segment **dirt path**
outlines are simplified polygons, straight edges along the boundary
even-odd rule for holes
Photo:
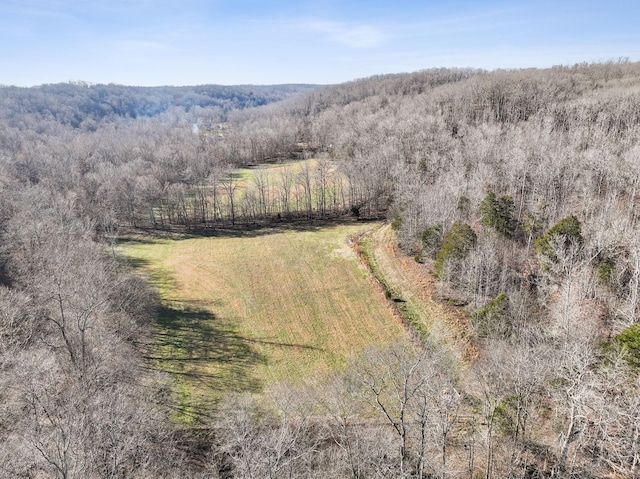
[[[390,302],[406,315],[412,316],[407,319],[425,332],[439,344],[448,345],[456,356],[466,359],[472,358],[475,354],[467,335],[468,323],[463,314],[453,308],[436,301],[433,297],[434,289],[434,280],[426,265],[417,263],[413,258],[400,251],[395,245],[395,235],[389,224],[383,226],[360,237],[360,245],[368,254],[371,269],[386,288],[390,297]]]

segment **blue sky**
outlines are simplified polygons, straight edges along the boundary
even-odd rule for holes
[[[433,67],[522,68],[612,60],[623,57],[640,62],[640,0],[579,1],[517,0],[510,1],[428,0],[420,1],[278,0],[0,0],[0,84],[25,86],[80,80],[95,83],[116,83],[130,85],[180,85],[215,84],[339,83],[376,74],[409,72]]]

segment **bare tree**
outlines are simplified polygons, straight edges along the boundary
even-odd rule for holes
[[[406,346],[394,346],[385,350],[373,349],[366,352],[356,364],[356,371],[368,393],[373,405],[394,430],[398,441],[398,473],[402,478],[411,475],[415,469],[418,474],[426,475],[425,462],[429,452],[426,447],[427,442],[438,444],[441,460],[439,477],[446,477],[447,449],[449,435],[456,416],[461,397],[452,380],[453,364],[444,351],[439,350],[435,345],[426,344],[420,348]],[[414,437],[420,437],[418,448],[412,446]],[[435,430],[435,437],[425,437]]]
[[[285,396],[275,398],[276,409],[272,413],[247,396],[235,397],[221,409],[221,413],[213,425],[224,461],[229,461],[233,477],[304,477],[306,469],[312,463],[317,446],[324,436],[320,426],[312,423],[310,409],[288,391]],[[210,468],[218,468],[222,466],[221,460],[213,459]]]
[[[227,170],[226,174],[221,178],[220,182],[223,189],[225,191],[228,204],[229,214],[233,226],[236,222],[236,212],[237,192],[240,186],[239,180],[231,170]]]

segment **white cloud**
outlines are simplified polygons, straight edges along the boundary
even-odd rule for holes
[[[322,21],[314,21],[306,24],[305,27],[309,30],[323,34],[331,41],[341,44],[350,48],[359,49],[373,48],[382,45],[388,40],[389,36],[374,26],[366,25],[353,25],[345,23]]]

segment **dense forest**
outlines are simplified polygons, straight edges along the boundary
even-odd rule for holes
[[[30,88],[0,86],[0,100],[2,107],[0,111],[4,119],[19,122],[30,118],[34,120],[50,120],[76,128],[88,130],[95,130],[101,122],[110,122],[120,118],[152,117],[172,109],[183,109],[188,112],[194,109],[207,108],[207,116],[223,117],[224,113],[236,109],[255,107],[282,100],[317,87],[313,85],[293,85],[259,86],[255,85],[233,86],[207,85],[188,87],[134,87],[112,84],[107,85],[82,82],[72,82],[60,84],[51,84]]]
[[[640,473],[640,211],[640,64],[623,61],[512,71],[441,69],[367,78],[333,86],[145,88],[76,84],[0,89],[0,470],[6,477],[398,477],[447,478],[638,477]],[[214,230],[342,217],[387,219],[395,231],[396,243],[434,278],[435,295],[466,318],[468,346],[462,363],[433,335],[420,335],[417,346],[366,351],[320,391],[286,391],[270,405],[235,395],[198,428],[186,428],[171,421],[171,378],[147,367],[144,358],[159,301],[154,291],[113,248],[122,231],[208,233]],[[259,180],[240,196],[234,169],[314,157],[319,165],[267,189]]]

